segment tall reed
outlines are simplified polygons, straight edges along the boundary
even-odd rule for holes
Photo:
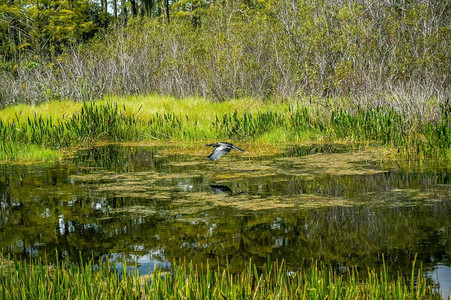
[[[204,115],[194,115],[188,111],[184,113],[175,113],[170,111],[158,112],[148,115],[144,118],[139,116],[140,109],[136,112],[128,111],[125,104],[119,105],[112,100],[105,103],[87,102],[70,116],[55,120],[50,117],[35,115],[31,117],[23,118],[17,112],[11,121],[0,121],[0,159],[16,159],[19,150],[31,145],[47,148],[60,149],[71,146],[100,141],[126,141],[148,139],[204,140],[209,139],[241,140],[246,141],[256,140],[269,133],[282,131],[286,132],[288,142],[303,140],[307,136],[318,139],[354,141],[368,141],[379,145],[392,147],[400,153],[416,158],[421,157],[445,157],[451,146],[450,124],[451,120],[451,105],[449,101],[440,105],[440,118],[421,120],[412,118],[391,108],[380,106],[359,106],[352,108],[334,108],[329,110],[302,106],[288,105],[273,111],[270,106],[264,111],[246,112],[228,111],[219,113],[212,109]],[[280,143],[280,137],[273,136],[272,143]]]
[[[245,269],[237,272],[232,272],[228,266],[210,270],[209,265],[195,265],[181,261],[173,263],[169,272],[159,269],[146,276],[141,276],[137,270],[127,272],[127,264],[122,262],[120,270],[115,269],[110,261],[101,261],[96,263],[91,260],[80,264],[61,262],[49,266],[45,261],[38,259],[29,262],[14,259],[13,261],[4,261],[0,268],[0,295],[2,299],[30,298],[35,299],[65,298],[88,299],[112,298],[117,299],[278,299],[360,299],[364,298],[379,299],[440,299],[437,289],[423,274],[413,261],[411,275],[390,275],[385,263],[380,271],[368,270],[359,272],[354,268],[347,269],[343,274],[328,266],[321,264],[313,264],[308,270],[292,270],[283,262],[267,262],[261,269],[250,261]]]

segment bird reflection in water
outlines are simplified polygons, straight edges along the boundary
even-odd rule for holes
[[[219,184],[211,184],[209,185],[213,194],[226,194],[230,196],[237,196],[245,193],[242,191],[234,193],[231,188],[225,185]]]
[[[233,194],[233,192],[228,186],[219,184],[210,184],[210,186],[212,193],[217,194],[225,193],[231,195]]]

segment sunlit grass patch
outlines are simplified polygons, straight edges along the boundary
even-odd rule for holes
[[[178,115],[186,115],[193,119],[196,119],[203,122],[214,121],[215,117],[230,113],[236,111],[240,113],[249,113],[269,110],[283,110],[285,106],[272,102],[262,102],[256,99],[248,98],[232,99],[227,101],[217,102],[213,102],[203,98],[187,97],[189,98],[179,99],[167,96],[155,95],[136,95],[138,96],[118,97],[106,97],[97,103],[104,104],[109,101],[114,101],[120,106],[125,105],[129,113],[143,119],[147,119],[153,116],[157,113],[161,114],[169,112]]]
[[[271,143],[275,144],[286,143],[292,140],[291,132],[288,129],[284,128],[275,128],[275,129],[265,132],[260,136],[258,137],[257,141],[262,141],[266,143]]]
[[[7,107],[1,110],[0,111],[0,121],[5,123],[10,122],[26,122],[28,118],[32,119],[36,117],[40,116],[44,118],[52,118],[53,120],[57,120],[61,119],[68,118],[73,114],[78,111],[79,111],[83,104],[82,102],[65,100],[66,101],[54,101],[44,102],[38,105],[31,105],[21,104]]]
[[[3,160],[21,161],[22,163],[31,162],[47,162],[62,159],[64,155],[63,151],[59,150],[55,150],[36,145],[20,145],[14,148],[13,155],[8,155],[4,152],[0,151],[0,161]]]
[[[3,159],[18,157],[16,151],[26,145],[34,145],[57,150],[73,146],[92,144],[104,141],[112,142],[139,141],[145,140],[182,141],[191,145],[204,140],[278,145],[288,143],[303,143],[307,141],[326,141],[369,142],[394,149],[400,154],[410,158],[434,157],[439,158],[446,157],[451,145],[451,137],[449,124],[451,120],[451,108],[445,104],[441,106],[441,118],[434,120],[418,120],[410,119],[392,109],[381,107],[357,107],[347,108],[315,106],[314,102],[292,101],[285,103],[268,101],[264,102],[251,99],[237,99],[221,102],[213,102],[200,98],[177,99],[168,97],[150,95],[108,99],[83,103],[67,101],[44,103],[38,106],[28,106],[20,105],[0,110],[0,149]]]
[[[262,143],[277,145],[291,143],[296,142],[300,142],[304,143],[310,141],[316,141],[321,140],[325,137],[318,133],[313,130],[302,130],[296,131],[289,128],[278,127],[268,131],[266,131],[256,138],[255,142]]]
[[[52,161],[56,159],[62,159],[64,155],[61,151],[55,150],[50,149],[39,146],[33,145],[31,145],[20,149],[17,153],[17,160],[34,161]]]

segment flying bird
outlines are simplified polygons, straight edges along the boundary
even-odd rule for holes
[[[212,144],[207,144],[204,146],[208,146],[215,147],[215,148],[212,153],[208,156],[209,160],[214,161],[218,159],[225,154],[226,154],[232,150],[233,149],[244,152],[244,150],[237,147],[230,143],[222,142],[218,142],[220,143]]]

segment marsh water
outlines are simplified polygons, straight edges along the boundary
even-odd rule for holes
[[[448,164],[410,163],[384,159],[377,149],[332,145],[285,146],[275,150],[249,147],[246,152],[229,154],[212,163],[205,157],[211,149],[172,145],[142,146],[106,145],[78,151],[71,158],[56,164],[42,165],[17,165],[5,164],[0,166],[0,248],[6,254],[28,257],[44,256],[53,260],[57,254],[60,259],[78,260],[80,256],[137,262],[141,273],[150,272],[156,264],[167,268],[172,261],[185,258],[196,263],[209,261],[210,266],[228,263],[232,269],[239,270],[251,260],[261,265],[269,259],[283,259],[294,269],[320,261],[341,269],[356,265],[359,269],[380,268],[384,259],[394,272],[409,272],[415,255],[426,271],[447,290],[451,279],[451,195],[450,168]]]

